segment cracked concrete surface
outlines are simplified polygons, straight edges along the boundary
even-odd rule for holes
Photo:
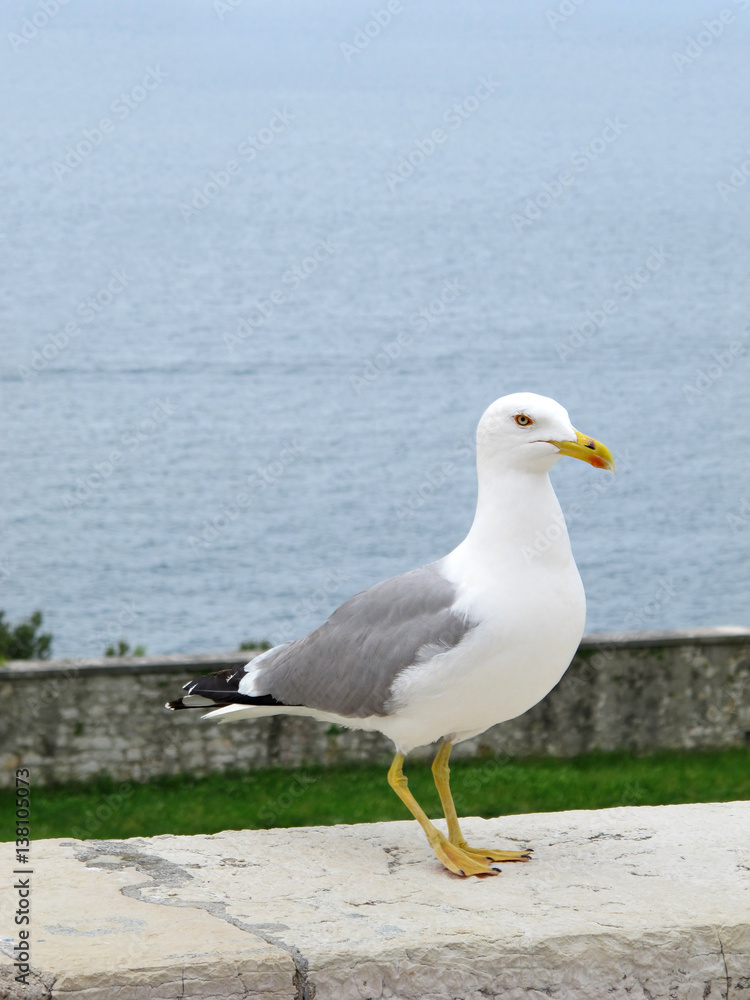
[[[495,846],[533,845],[535,859],[529,864],[505,864],[498,878],[462,880],[437,864],[415,822],[266,831],[230,831],[212,836],[143,838],[125,841],[42,841],[34,843],[32,985],[14,984],[10,959],[0,954],[0,997],[16,1000],[170,1000],[263,998],[285,1000],[484,1000],[488,999],[629,1000],[750,1000],[750,802],[540,814],[463,822],[471,843]],[[2,949],[7,957],[15,940],[11,911],[13,858],[9,845],[0,845]]]

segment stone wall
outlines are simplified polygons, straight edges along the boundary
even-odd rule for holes
[[[323,763],[390,760],[393,748],[380,734],[344,731],[307,719],[281,716],[220,726],[200,720],[198,712],[166,713],[163,702],[178,696],[182,683],[199,674],[246,662],[248,653],[230,655],[64,661],[15,661],[0,669],[0,785],[8,785],[17,766],[33,767],[34,784],[90,778],[101,772],[123,782],[185,771],[200,776],[214,771]],[[569,756],[593,750],[621,749],[644,753],[665,749],[714,748],[746,745],[750,740],[750,629],[720,628],[680,632],[586,636],[570,669],[555,690],[530,712],[457,747],[456,755],[493,754]]]

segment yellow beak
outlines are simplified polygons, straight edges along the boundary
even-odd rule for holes
[[[585,461],[595,467],[614,471],[615,467],[614,459],[608,448],[601,443],[576,430],[576,441],[549,441],[559,449],[561,454],[569,456]]]

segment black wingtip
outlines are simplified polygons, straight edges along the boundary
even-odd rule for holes
[[[253,706],[287,706],[269,694],[249,695],[240,693],[239,686],[246,673],[244,667],[239,669],[229,668],[188,681],[182,688],[186,693],[182,698],[166,703],[166,709],[172,711],[189,709],[218,707],[234,704]]]

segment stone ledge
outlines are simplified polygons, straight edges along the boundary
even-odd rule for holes
[[[660,630],[629,632],[595,633],[583,635],[578,651],[595,651],[605,647],[628,649],[686,645],[698,645],[750,644],[750,629],[740,626],[716,626],[677,630]]]
[[[100,657],[83,659],[31,660],[12,660],[7,662],[0,672],[0,680],[4,674],[13,679],[50,679],[61,675],[65,677],[134,675],[157,673],[182,673],[187,670],[199,673],[207,673],[223,669],[240,667],[259,654],[258,650],[227,653],[187,654],[168,654],[157,656],[119,657]]]
[[[222,669],[240,667],[259,654],[258,650],[223,653],[187,654],[165,654],[156,656],[73,658],[46,660],[10,660],[0,667],[0,678],[19,679],[25,678],[44,679],[54,678],[60,675],[72,677],[87,675],[129,675],[194,671],[198,673],[206,673]],[[680,630],[594,633],[583,635],[578,652],[597,651],[603,648],[620,649],[646,648],[663,646],[694,645],[750,644],[750,629],[740,626],[718,626]]]
[[[33,986],[14,984],[10,959],[0,957],[0,997],[16,1000],[163,1000],[254,997],[307,1000],[488,1000],[543,1000],[634,1000],[742,1000],[750,989],[750,863],[747,840],[750,802],[623,808],[465,820],[465,831],[475,843],[534,846],[536,855],[530,864],[506,864],[498,878],[461,880],[437,864],[415,822],[403,822],[302,829],[226,832],[213,836],[143,838],[120,842],[42,841],[33,843],[32,948]],[[2,950],[8,954],[14,942],[11,845],[0,845]]]

